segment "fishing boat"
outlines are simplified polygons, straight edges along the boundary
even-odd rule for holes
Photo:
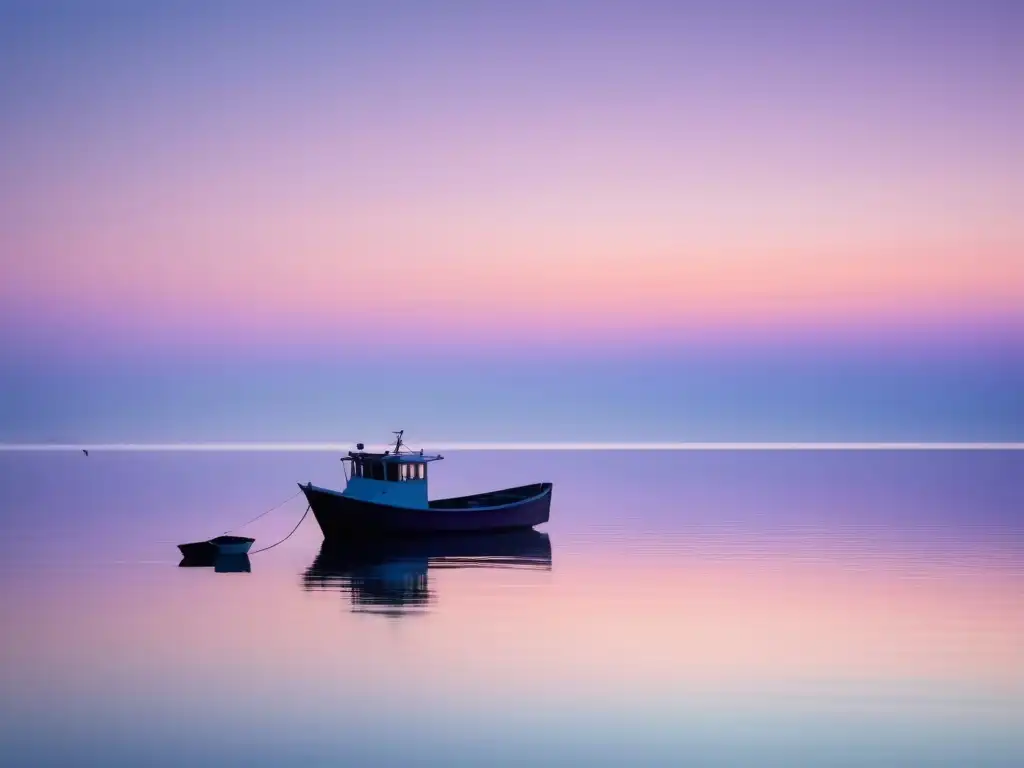
[[[299,484],[327,541],[367,535],[396,536],[448,533],[478,533],[530,528],[548,521],[553,483],[543,482],[458,497],[430,500],[428,490],[428,467],[445,457],[411,451],[402,443],[403,431],[397,431],[394,447],[381,453],[366,452],[361,442],[342,459],[346,483],[343,491],[307,484]]]

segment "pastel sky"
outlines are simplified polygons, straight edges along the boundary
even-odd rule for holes
[[[1014,2],[561,2],[91,2],[1,1],[0,6],[0,346],[20,398],[35,404],[1,438],[22,437],[51,404],[27,393],[75,380],[91,359],[119,360],[138,376],[171,357],[216,359],[219,375],[243,377],[242,363],[447,349],[471,359],[501,350],[553,350],[555,360],[585,351],[607,362],[631,347],[652,346],[666,360],[686,345],[838,340],[963,339],[999,344],[1024,337],[1024,13]],[[1009,363],[1001,356],[986,368],[989,379]],[[51,416],[50,434],[68,425]],[[79,434],[94,429],[78,414]],[[99,422],[124,417],[109,408]]]

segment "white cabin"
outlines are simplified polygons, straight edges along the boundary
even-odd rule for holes
[[[362,451],[362,444],[358,444],[359,451],[351,452],[341,460],[350,463],[351,472],[346,472],[347,483],[342,495],[365,501],[370,501],[396,506],[424,509],[428,507],[428,464],[443,459],[441,455],[425,455],[422,450],[417,453],[402,451],[401,432],[398,436],[394,450],[381,453],[370,453]]]

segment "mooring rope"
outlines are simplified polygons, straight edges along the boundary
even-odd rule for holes
[[[223,532],[221,535],[227,535],[232,531],[236,531],[252,523],[283,506],[295,498],[302,493],[301,489],[286,500],[267,510],[261,513],[254,518],[245,523]]]
[[[251,555],[266,551],[282,543],[291,537],[298,529],[308,514],[312,505],[308,505],[304,513],[296,525],[289,534],[279,541],[271,545],[249,553]]]

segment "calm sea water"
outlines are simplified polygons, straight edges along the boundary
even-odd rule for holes
[[[433,471],[432,496],[451,495],[541,480],[555,482],[551,522],[536,535],[380,552],[345,559],[322,553],[320,532],[311,515],[288,542],[251,558],[248,573],[179,567],[175,543],[218,535],[291,496],[298,482],[342,483],[338,456],[315,453],[98,453],[0,454],[0,764],[16,766],[609,765],[1021,766],[1024,762],[1024,453],[704,453],[452,453]],[[244,530],[265,546],[289,532],[305,509],[300,497]]]

